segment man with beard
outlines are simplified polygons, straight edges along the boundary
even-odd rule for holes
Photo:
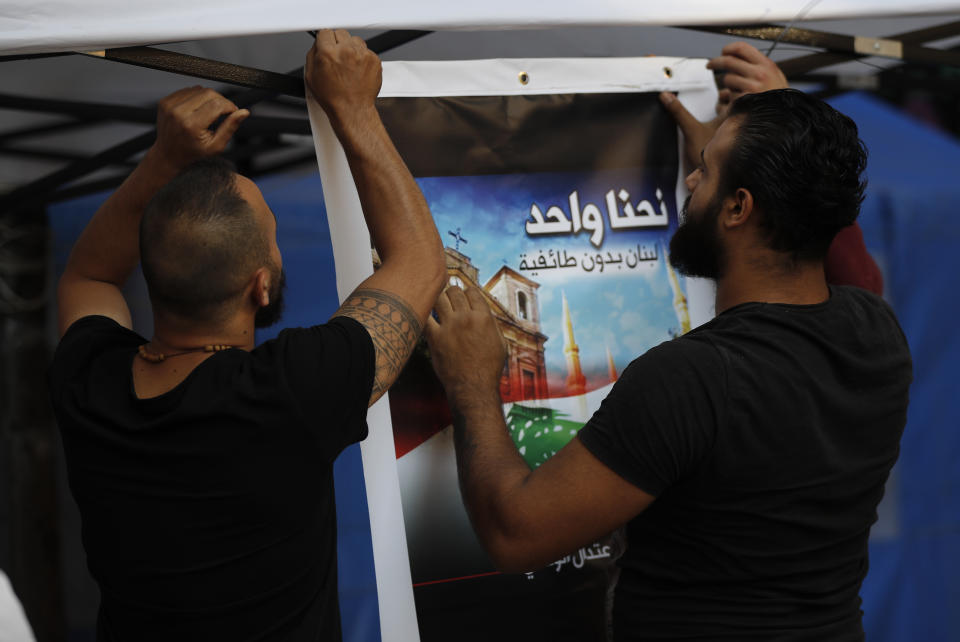
[[[687,172],[692,171],[699,163],[700,152],[727,116],[731,103],[742,95],[789,87],[787,79],[776,63],[756,48],[745,42],[732,42],[723,47],[719,56],[712,58],[706,66],[718,74],[720,87],[715,118],[707,122],[698,122],[671,93],[661,94],[666,108],[676,120],[684,135],[684,162]],[[837,285],[854,285],[883,295],[883,277],[877,265],[867,250],[859,224],[855,222],[837,232],[823,261],[827,283]]]
[[[671,241],[670,260],[679,271],[716,280],[716,318],[683,336],[653,348],[629,365],[591,420],[567,446],[531,473],[517,452],[505,426],[497,385],[505,354],[496,327],[479,292],[451,288],[441,295],[425,330],[436,368],[452,406],[461,490],[475,529],[494,561],[505,571],[532,571],[625,524],[627,544],[613,603],[614,639],[862,640],[859,588],[867,570],[867,540],[906,419],[911,362],[907,344],[891,309],[880,298],[860,288],[827,285],[823,259],[836,232],[856,219],[863,196],[866,155],[853,122],[823,102],[791,89],[741,96],[699,155],[700,164],[688,177],[687,217]]]
[[[381,79],[380,61],[362,42],[344,31],[323,31],[307,56],[306,83],[329,117],[352,169],[365,216],[381,260],[381,268],[349,295],[327,324],[289,330],[255,348],[254,329],[278,321],[284,280],[276,233],[277,221],[254,183],[214,156],[222,150],[249,112],[209,89],[187,87],[159,103],[156,142],[127,180],[97,211],[74,248],[58,287],[60,341],[49,374],[52,399],[63,438],[70,486],[81,513],[88,566],[101,591],[97,640],[337,640],[341,637],[337,589],[333,462],[344,447],[367,436],[366,409],[389,388],[409,355],[446,276],[441,243],[423,197],[389,139],[374,106]],[[154,313],[154,333],[149,341],[131,330],[131,318],[120,288],[140,259]]]

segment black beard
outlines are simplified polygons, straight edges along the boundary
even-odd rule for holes
[[[686,276],[707,278],[716,280],[722,277],[723,273],[724,250],[717,233],[716,225],[722,203],[719,198],[710,201],[704,211],[688,213],[690,199],[689,195],[684,203],[682,210],[683,221],[671,239],[669,246],[669,259],[671,264],[677,271]]]
[[[270,303],[266,306],[260,307],[257,311],[254,318],[256,328],[264,328],[272,326],[279,321],[282,316],[284,303],[284,296],[286,284],[285,271],[281,268],[279,271],[279,277],[273,279],[274,284],[270,292]]]

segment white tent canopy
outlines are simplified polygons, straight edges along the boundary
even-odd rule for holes
[[[738,24],[855,18],[960,13],[959,0],[795,0],[775,2],[768,0],[729,0],[721,4],[711,0],[677,0],[668,3],[637,0],[559,0],[549,3],[515,0],[490,0],[468,3],[432,0],[404,3],[381,0],[358,3],[305,0],[204,0],[171,0],[150,3],[121,0],[6,0],[0,8],[0,54],[9,54],[99,50],[106,48],[233,36],[291,32],[328,27],[356,29],[422,29],[429,30],[539,28],[570,26]]]

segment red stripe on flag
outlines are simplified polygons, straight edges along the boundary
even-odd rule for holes
[[[452,578],[416,583],[412,584],[415,588],[418,587],[436,584],[445,583],[463,580],[472,579],[489,576],[498,575],[502,573],[498,571],[490,572],[453,578]]]

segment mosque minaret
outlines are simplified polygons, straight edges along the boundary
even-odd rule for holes
[[[612,353],[611,352],[609,346],[604,346],[606,347],[606,351],[608,370],[608,374],[610,383],[616,382],[618,378],[618,374]]]
[[[563,351],[566,361],[568,375],[566,382],[567,392],[571,395],[583,395],[586,390],[586,381],[581,369],[579,354],[579,348],[574,339],[572,322],[568,302],[564,292],[562,290],[563,334]]]

